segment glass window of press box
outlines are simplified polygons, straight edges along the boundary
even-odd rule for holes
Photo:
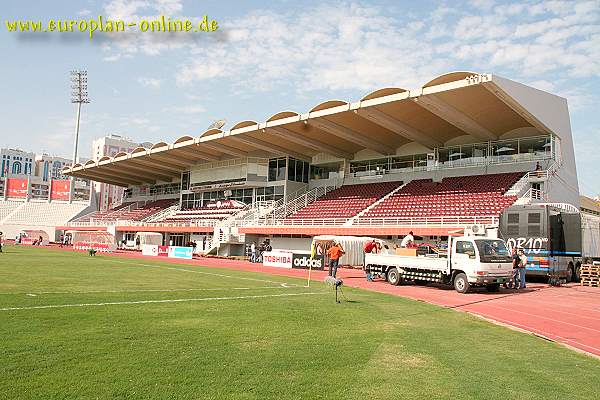
[[[291,181],[308,183],[310,172],[310,166],[308,162],[291,158],[287,159],[283,156],[282,158],[270,159],[269,164],[268,181],[278,181],[286,179],[286,164],[287,166],[287,179]]]
[[[284,192],[284,186],[275,186],[273,187],[262,187],[256,188],[256,201],[268,201],[275,200],[273,201],[279,200],[283,198]]]
[[[308,183],[309,175],[309,167],[310,169],[309,163],[301,160],[297,160],[293,158],[289,158],[288,163],[288,180],[298,182]]]
[[[286,164],[286,157],[281,157],[283,158],[269,159],[268,181],[276,181],[285,180]]]
[[[552,159],[557,160],[560,155],[560,140],[552,135],[542,135],[538,136],[508,139],[478,143],[435,148],[434,151],[437,168],[447,168],[480,165],[510,163],[532,161],[539,161]],[[414,154],[416,155],[394,156],[377,159],[354,161],[350,162],[350,173],[357,176],[393,173],[405,170],[420,170],[427,167],[427,154]],[[322,173],[313,165],[311,171],[315,170],[315,175]],[[311,179],[318,179],[314,175]]]
[[[182,173],[181,182],[181,190],[189,190],[190,184],[190,178],[191,172],[189,171],[187,171]]]
[[[318,165],[310,165],[310,180],[329,179],[331,174],[339,174],[340,166],[337,162],[332,164]]]
[[[274,187],[242,188],[221,190],[206,192],[188,193],[182,194],[182,209],[192,209],[201,208],[209,202],[226,199],[239,201],[249,205],[253,200],[253,191],[256,191],[256,201],[274,200],[278,200],[282,198],[284,193],[284,186],[276,186]]]

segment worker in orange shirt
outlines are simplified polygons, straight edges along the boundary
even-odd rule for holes
[[[340,257],[345,253],[342,247],[338,242],[334,242],[332,247],[326,252],[330,260],[329,267],[329,276],[336,277],[336,275]]]

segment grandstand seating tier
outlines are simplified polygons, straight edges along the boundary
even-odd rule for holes
[[[44,202],[28,201],[30,202],[21,203],[23,206],[14,212],[6,219],[5,224],[10,225],[31,225],[50,226],[63,225],[73,217],[87,208],[88,204],[61,202],[53,202],[49,203],[45,201]]]
[[[362,218],[379,218],[398,217],[402,218],[434,216],[483,216],[498,215],[506,208],[514,203],[517,197],[504,195],[509,188],[520,179],[523,173],[506,173],[504,174],[496,174],[445,178],[440,182],[434,182],[430,180],[414,180],[398,191],[365,213]]]
[[[175,214],[165,217],[161,222],[198,222],[202,223],[203,222],[208,223],[217,222],[228,218],[239,212],[245,205],[235,203],[230,205],[223,205],[218,207],[210,206],[193,209],[189,209],[177,211]]]
[[[119,220],[124,221],[141,221],[175,204],[177,201],[168,199],[169,200],[159,200],[147,203],[140,207],[136,207],[134,203],[125,203],[112,209],[105,211],[97,211],[89,214],[77,219],[77,222],[89,222],[93,221],[112,222]]]
[[[12,201],[8,200],[6,201],[0,201],[0,221],[4,220],[6,218],[11,214],[20,206],[24,204],[24,202],[22,201]]]
[[[381,183],[349,185],[343,186],[319,198],[288,217],[292,219],[309,219],[332,218],[349,218],[354,216],[401,185],[401,182],[379,182]]]

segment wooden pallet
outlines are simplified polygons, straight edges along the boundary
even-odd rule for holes
[[[600,266],[598,265],[585,264],[580,266],[580,276],[583,282],[584,279],[585,280],[596,281],[600,279]]]
[[[580,266],[580,271],[584,272],[596,273],[600,273],[600,265],[584,264]]]
[[[582,277],[581,280],[581,286],[598,287],[600,287],[600,278],[586,278]]]

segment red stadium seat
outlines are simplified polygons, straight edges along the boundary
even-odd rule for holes
[[[409,217],[456,216],[479,216],[498,215],[507,207],[514,203],[516,197],[503,195],[507,190],[522,177],[523,173],[508,173],[477,176],[469,176],[445,178],[440,182],[434,182],[430,180],[418,180],[412,181],[400,190],[365,213],[362,218]]]
[[[401,182],[380,182],[382,183],[351,185],[343,186],[329,193],[313,202],[290,216],[290,219],[348,218],[353,217],[361,211],[401,185]]]

